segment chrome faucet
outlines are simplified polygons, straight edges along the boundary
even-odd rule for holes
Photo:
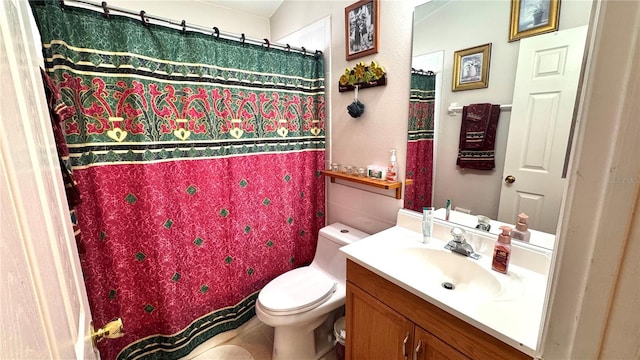
[[[459,227],[455,227],[451,230],[451,234],[454,238],[445,245],[445,249],[451,250],[453,252],[469,257],[476,260],[480,259],[481,255],[475,252],[473,248],[466,240],[465,235],[465,231]]]

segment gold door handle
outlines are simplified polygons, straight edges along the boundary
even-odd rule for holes
[[[513,176],[511,175],[507,175],[509,176],[506,176],[504,180],[506,182],[504,183],[510,184],[514,183],[516,180],[517,179]]]
[[[124,330],[122,321],[119,317],[106,324],[104,327],[97,329],[99,330],[94,330],[93,325],[91,325],[91,335],[94,345],[100,341],[105,338],[112,339],[118,338],[124,336]]]

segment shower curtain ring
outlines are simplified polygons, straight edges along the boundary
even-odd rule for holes
[[[186,34],[186,21],[184,20],[183,19],[181,23],[182,29],[182,33],[185,34]]]
[[[288,44],[286,44],[286,51],[289,52],[290,52],[291,48],[292,47]]]
[[[305,47],[301,47],[301,48],[303,51],[303,55],[306,55],[306,48]]]
[[[110,18],[110,12],[108,8],[107,2],[103,0],[101,4],[104,12],[104,17],[108,19]]]
[[[147,27],[148,25],[148,21],[145,16],[146,12],[143,10],[141,10],[140,13],[141,20],[144,26]]]
[[[213,27],[214,33],[217,39],[218,38],[220,37],[220,32],[218,28],[219,27]]]
[[[264,38],[265,43],[266,45],[266,49],[269,50],[270,48],[270,41],[266,38]]]
[[[243,32],[241,35],[241,40],[243,47],[245,43],[245,35]]]
[[[64,0],[59,0],[59,4],[62,9],[64,10],[65,5]]]

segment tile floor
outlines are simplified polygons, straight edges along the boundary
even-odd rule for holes
[[[207,355],[207,350],[220,345],[238,345],[249,351],[255,360],[272,360],[271,356],[273,343],[273,328],[264,324],[255,317],[235,331],[230,331],[215,337],[206,342],[197,348],[185,359],[192,360],[207,360],[211,359]],[[319,360],[336,360],[335,350],[333,350]]]

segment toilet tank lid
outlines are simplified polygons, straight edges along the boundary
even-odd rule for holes
[[[362,231],[341,223],[337,222],[320,229],[319,236],[327,238],[340,243],[348,244],[353,242],[365,238],[371,235]]]

